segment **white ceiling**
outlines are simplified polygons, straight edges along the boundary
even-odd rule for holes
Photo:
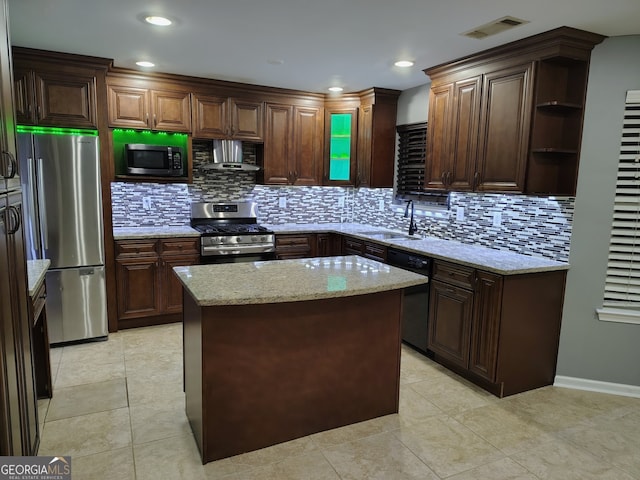
[[[363,90],[372,86],[402,90],[427,83],[423,69],[495,46],[565,25],[609,36],[640,34],[640,0],[253,0],[9,0],[10,30],[13,45],[112,58],[116,66],[136,68],[135,61],[142,59],[153,61],[158,71],[325,93],[328,86],[341,85],[347,92]],[[481,40],[469,39],[458,34],[507,15],[531,21],[526,24]],[[144,24],[138,19],[145,14],[165,15],[177,21],[164,30]],[[405,70],[392,66],[399,57],[414,60],[415,66]]]

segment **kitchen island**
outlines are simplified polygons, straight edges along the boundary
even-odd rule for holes
[[[186,411],[204,463],[283,442],[318,432],[397,412],[399,388],[401,317],[404,288],[425,283],[426,277],[357,256],[339,256],[322,258],[178,267],[174,269],[184,286],[184,356]]]

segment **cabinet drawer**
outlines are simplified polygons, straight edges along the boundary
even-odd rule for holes
[[[312,235],[287,235],[283,236],[276,236],[276,250],[310,250],[312,245],[311,243]]]
[[[475,279],[475,271],[473,268],[465,267],[460,265],[436,261],[433,268],[433,279],[472,290],[474,289]]]
[[[163,255],[168,254],[175,255],[179,255],[183,254],[188,255],[199,254],[199,238],[196,237],[192,238],[184,238],[176,239],[178,238],[161,240],[160,245],[160,254]]]
[[[355,254],[362,254],[364,250],[364,242],[357,240],[349,238],[344,238],[344,255]]]
[[[378,244],[364,243],[364,257],[384,262],[386,261],[387,251],[387,247]]]
[[[146,256],[157,256],[156,247],[156,240],[146,240],[144,241],[116,241],[116,256],[121,258],[123,257]]]

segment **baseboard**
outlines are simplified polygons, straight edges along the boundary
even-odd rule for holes
[[[639,398],[640,398],[640,386],[598,381],[594,380],[573,377],[561,376],[556,376],[554,380],[554,386],[589,391]]]

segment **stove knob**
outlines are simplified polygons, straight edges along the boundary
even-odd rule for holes
[[[254,235],[255,236],[251,236],[251,241],[255,243],[257,240],[258,242],[258,237]]]

